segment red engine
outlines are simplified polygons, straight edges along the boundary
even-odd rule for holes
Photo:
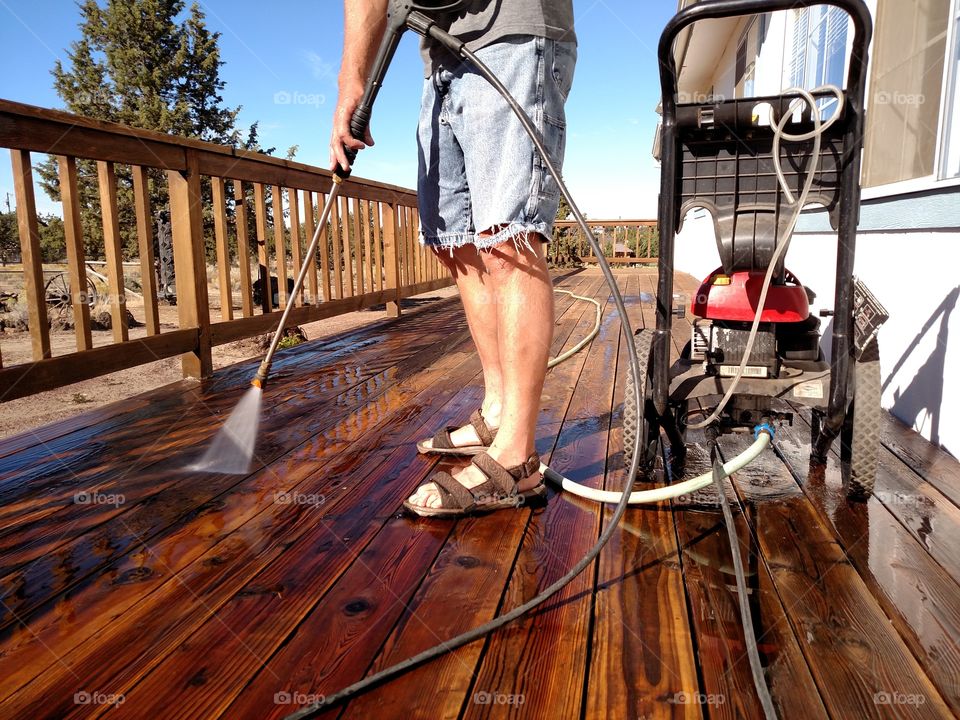
[[[751,323],[754,319],[763,285],[765,272],[738,271],[726,276],[720,267],[712,273],[701,285],[691,305],[692,313],[697,317],[713,320],[744,322]],[[761,315],[761,323],[795,323],[808,321],[809,307],[807,291],[791,273],[787,272],[784,285],[771,284],[767,294],[764,310]]]

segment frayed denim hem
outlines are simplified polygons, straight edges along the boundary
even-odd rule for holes
[[[517,221],[510,223],[491,235],[484,235],[469,233],[448,233],[430,237],[420,234],[420,244],[434,248],[452,251],[469,244],[473,244],[479,250],[488,250],[511,240],[518,252],[524,249],[536,253],[537,249],[529,241],[529,234],[538,234],[547,238],[550,230],[545,222],[527,223]]]

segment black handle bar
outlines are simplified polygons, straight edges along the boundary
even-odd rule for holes
[[[872,20],[868,9],[863,0],[704,0],[682,10],[669,21],[661,36],[658,52],[665,118],[673,116],[677,98],[677,75],[673,44],[679,33],[685,28],[698,21],[760,14],[784,10],[808,8],[819,5],[832,5],[844,11],[854,20],[855,33],[847,83],[847,88],[858,109],[862,111],[862,99],[866,84],[867,55],[872,32]]]

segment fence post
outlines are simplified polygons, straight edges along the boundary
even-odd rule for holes
[[[386,286],[385,290],[395,292],[395,300],[386,302],[386,309],[388,317],[399,317],[401,313],[400,302],[399,257],[397,237],[398,233],[397,222],[397,205],[393,202],[383,203],[383,229],[384,259]]]
[[[28,320],[34,361],[51,357],[51,352],[38,226],[34,193],[31,158],[29,151],[13,149],[11,151],[14,187],[17,204],[16,210],[21,247],[21,258],[24,274],[24,291],[28,312]]]
[[[194,350],[181,356],[184,376],[200,378],[211,376],[213,371],[210,336],[210,324],[204,244],[202,222],[202,199],[197,158],[195,150],[186,149],[187,169],[183,173],[174,170],[168,171],[169,188],[179,323],[181,329],[198,328],[198,343]]]

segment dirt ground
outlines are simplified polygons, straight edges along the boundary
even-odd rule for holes
[[[86,411],[178,381],[183,378],[179,358],[173,357],[12,401],[0,403],[0,438],[8,437],[54,422],[63,420]],[[315,342],[335,334],[378,321],[386,317],[386,311],[363,310],[303,325],[308,341]],[[32,360],[29,332],[7,329],[0,331],[0,349],[4,368]],[[253,338],[212,348],[215,369],[260,356],[264,353]],[[68,354],[76,350],[75,333],[71,330],[50,331],[53,356]],[[161,332],[178,328],[177,307],[160,305]],[[433,304],[426,299],[441,299],[456,294],[456,289],[451,287],[417,296],[418,306]],[[139,298],[129,297],[127,307],[137,320],[143,321],[143,305]],[[112,343],[112,333],[108,329],[92,332],[95,347]],[[136,327],[129,330],[130,339],[146,337],[145,327]],[[211,308],[212,321],[220,320],[219,309]]]

